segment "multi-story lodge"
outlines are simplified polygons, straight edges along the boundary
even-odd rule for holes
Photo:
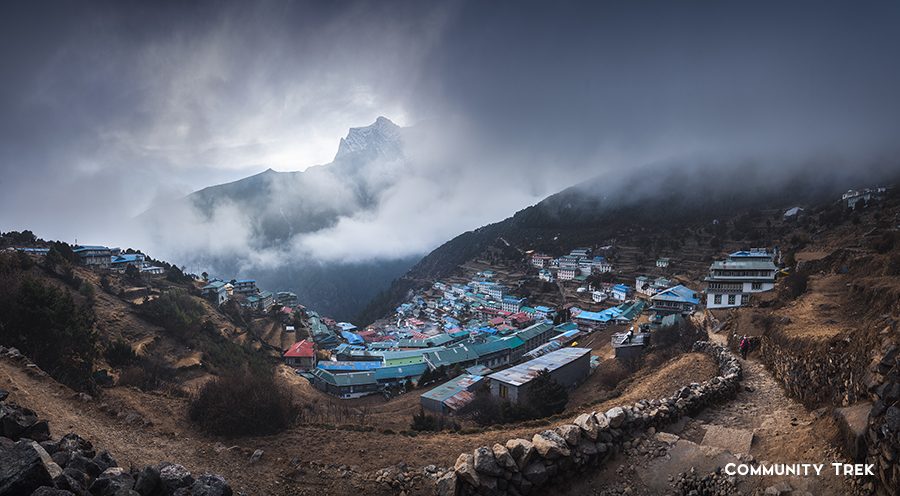
[[[748,251],[740,251],[731,254],[729,259],[722,261],[717,261],[712,264],[709,275],[706,279],[708,285],[706,290],[707,296],[707,309],[736,307],[746,304],[750,294],[768,291],[774,288],[776,268],[771,255],[763,249],[752,249]]]
[[[252,296],[260,292],[256,286],[255,280],[242,280],[233,282],[233,292],[247,296]]]
[[[81,264],[87,266],[94,268],[107,268],[110,266],[112,255],[112,251],[110,248],[103,246],[95,246],[89,245],[87,246],[83,246],[73,249],[73,253],[81,258]]]

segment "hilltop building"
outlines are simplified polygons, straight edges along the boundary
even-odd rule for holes
[[[110,248],[103,246],[83,246],[72,250],[73,253],[80,257],[81,264],[93,268],[109,268],[111,263],[112,255],[112,251]]]
[[[205,296],[217,304],[220,305],[228,299],[228,294],[226,290],[226,284],[221,281],[215,281],[202,288],[203,294]]]
[[[776,268],[771,255],[767,253],[765,249],[752,249],[748,251],[740,251],[731,254],[729,259],[722,261],[717,261],[712,264],[709,275],[706,279],[707,285],[707,300],[706,305],[709,309],[737,307],[746,304],[750,294],[768,291],[774,288]]]

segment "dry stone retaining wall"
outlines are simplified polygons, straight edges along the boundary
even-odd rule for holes
[[[876,476],[883,486],[895,494],[900,492],[900,349],[891,337],[895,322],[881,332],[880,346],[864,346],[863,340],[846,339],[835,343],[824,343],[818,353],[807,350],[788,350],[767,338],[762,341],[761,356],[776,378],[782,382],[787,390],[809,406],[824,403],[843,407],[834,411],[842,431],[848,456],[875,466]]]
[[[713,403],[733,398],[737,393],[741,376],[741,364],[725,347],[706,342],[697,342],[694,347],[695,351],[703,351],[713,356],[719,364],[719,376],[701,384],[696,383],[680,388],[669,398],[648,400],[643,399],[630,406],[615,407],[606,412],[583,413],[571,423],[535,434],[531,440],[511,439],[504,444],[478,448],[473,454],[465,453],[460,455],[454,467],[438,480],[438,491],[443,496],[493,495],[497,494],[524,495],[540,493],[536,489],[559,477],[570,477],[581,471],[603,464],[640,433],[653,429],[658,430],[685,415],[692,415]]]

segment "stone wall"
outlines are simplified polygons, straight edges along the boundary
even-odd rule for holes
[[[844,436],[846,452],[852,458],[876,466],[876,476],[884,487],[895,493],[900,492],[900,396],[900,349],[891,337],[897,322],[893,322],[872,339],[852,335],[843,339],[817,343],[777,342],[768,335],[762,340],[761,358],[789,392],[810,407],[828,404],[839,406],[834,412]]]
[[[479,494],[490,495],[497,494],[524,495],[541,493],[537,489],[558,477],[570,477],[577,473],[603,464],[640,434],[656,431],[686,415],[693,415],[712,403],[734,398],[738,390],[741,373],[740,363],[726,348],[706,342],[698,342],[693,349],[711,354],[718,362],[720,375],[707,382],[681,387],[670,398],[641,400],[630,406],[615,407],[606,412],[585,413],[576,418],[573,423],[537,433],[530,439],[512,439],[503,444],[479,448],[472,453],[460,454],[454,467],[438,480],[438,491],[442,496]]]

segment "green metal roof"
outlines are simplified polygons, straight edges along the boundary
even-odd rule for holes
[[[508,344],[511,350],[513,350],[521,346],[525,346],[525,342],[516,335],[503,338]]]
[[[318,368],[312,371],[312,375],[317,377],[324,381],[337,386],[343,386],[373,384],[377,383],[376,376],[374,371],[334,374],[325,370]]]
[[[532,325],[516,334],[518,337],[524,341],[527,341],[553,328],[553,324],[548,322],[543,322]]]
[[[431,363],[433,367],[450,366],[459,363],[478,359],[479,354],[472,349],[464,345],[462,346],[455,346],[450,348],[446,348],[439,351],[430,351],[424,354],[427,361]]]

